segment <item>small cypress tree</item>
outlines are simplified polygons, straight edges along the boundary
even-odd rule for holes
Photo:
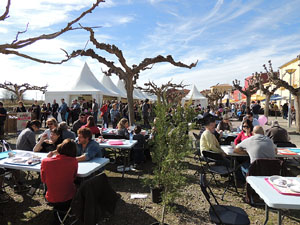
[[[153,161],[156,165],[152,177],[147,179],[146,183],[150,184],[154,187],[158,187],[162,188],[162,203],[163,209],[160,224],[164,224],[164,221],[166,209],[170,209],[170,206],[174,201],[176,197],[180,196],[180,190],[186,183],[186,178],[183,173],[185,168],[183,162],[186,156],[191,153],[192,147],[192,141],[188,134],[189,128],[188,124],[192,119],[194,114],[193,109],[188,106],[184,108],[179,106],[173,111],[171,116],[169,113],[169,107],[165,105],[159,104],[156,108],[156,124],[155,122],[156,135],[154,139],[154,150],[152,155]]]

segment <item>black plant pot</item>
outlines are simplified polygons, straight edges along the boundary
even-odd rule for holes
[[[160,203],[162,200],[161,196],[163,189],[164,188],[151,188],[151,192],[152,200],[153,203]]]

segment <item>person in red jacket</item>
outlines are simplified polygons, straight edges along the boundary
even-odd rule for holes
[[[94,136],[95,134],[95,137],[98,137],[100,135],[100,131],[98,127],[96,126],[95,121],[93,116],[89,116],[87,119],[87,124],[82,126],[83,127],[89,128],[91,131]]]
[[[247,119],[248,120],[243,121],[242,126],[242,130],[239,134],[234,141],[235,146],[236,145],[243,141],[244,140],[252,136],[253,135],[252,133],[253,129],[253,125],[251,121]]]
[[[67,211],[76,192],[76,187],[74,181],[77,175],[78,166],[78,162],[76,159],[76,155],[77,151],[76,144],[73,140],[69,139],[65,139],[57,148],[57,152],[58,154],[54,157],[49,157],[42,160],[41,167],[41,178],[42,182],[46,184],[47,188],[46,198],[49,203],[57,210],[62,211]]]
[[[107,126],[106,127],[108,128],[108,115],[109,111],[108,110],[109,103],[107,100],[106,103],[102,106],[100,110],[101,112],[101,116],[103,119],[103,127]]]

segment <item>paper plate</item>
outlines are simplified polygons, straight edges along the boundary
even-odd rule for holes
[[[291,191],[295,192],[300,193],[300,185],[293,185],[289,187]]]
[[[277,186],[282,187],[287,187],[290,182],[286,179],[284,177],[278,176],[271,176],[269,179],[271,182]]]

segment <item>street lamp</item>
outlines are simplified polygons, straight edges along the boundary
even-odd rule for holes
[[[289,101],[288,116],[288,126],[290,129],[291,125],[291,90],[289,93]],[[287,69],[286,72],[287,73],[290,75],[290,82],[289,82],[292,87],[292,82],[291,75],[297,70],[295,69]]]

